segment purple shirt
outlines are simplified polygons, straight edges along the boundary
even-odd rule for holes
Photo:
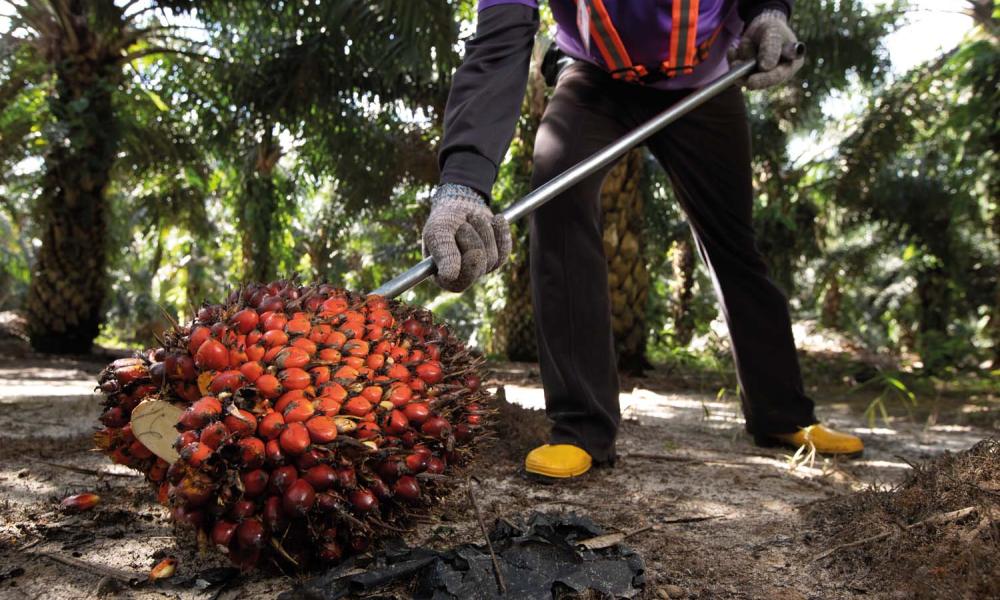
[[[658,65],[668,57],[672,15],[671,0],[604,0],[605,7],[634,65]],[[666,89],[676,89],[700,87],[724,74],[729,69],[725,51],[738,40],[744,24],[737,14],[736,0],[700,0],[696,45],[704,41],[722,24],[719,36],[711,46],[707,57],[695,67],[693,73],[655,82],[651,87]],[[596,43],[591,39],[589,54],[586,50],[577,27],[577,9],[575,0],[550,0],[550,5],[557,24],[556,42],[561,50],[568,55],[605,67]],[[537,8],[538,0],[479,0],[479,11],[501,4],[518,4]]]

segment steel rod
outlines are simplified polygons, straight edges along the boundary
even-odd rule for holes
[[[734,67],[724,75],[675,104],[618,140],[575,165],[506,208],[502,213],[508,222],[514,222],[526,216],[547,202],[620,157],[658,131],[701,105],[722,91],[750,74],[757,67],[754,60]],[[434,259],[427,257],[400,275],[377,288],[371,293],[385,297],[392,298],[414,287],[435,273]],[[787,45],[782,54],[785,58],[790,59],[802,56],[806,47],[799,43]]]

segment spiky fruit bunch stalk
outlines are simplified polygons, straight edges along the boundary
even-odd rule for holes
[[[374,296],[365,297],[325,284],[307,286],[281,281],[269,284],[253,284],[233,293],[224,304],[202,306],[192,324],[166,334],[163,348],[110,364],[99,381],[107,398],[97,443],[114,461],[143,471],[178,524],[197,528],[200,538],[228,554],[237,565],[247,569],[266,561],[302,568],[337,561],[347,554],[363,551],[380,535],[397,529],[414,513],[427,512],[451,486],[448,474],[467,460],[489,414],[490,394],[480,387],[482,359],[469,351],[425,310]],[[146,397],[167,400],[184,406],[174,446],[181,458],[169,467],[132,437],[129,422],[133,408]]]

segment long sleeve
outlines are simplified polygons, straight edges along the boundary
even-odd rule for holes
[[[765,10],[778,10],[785,13],[789,17],[791,16],[794,0],[740,0],[738,8],[739,15],[745,23],[748,23]]]
[[[511,142],[526,88],[531,54],[539,23],[537,9],[519,4],[500,4],[480,10],[475,38],[466,44],[466,53],[462,65],[456,70],[445,111],[443,138],[439,154],[440,182],[466,185],[489,197],[501,163]]]

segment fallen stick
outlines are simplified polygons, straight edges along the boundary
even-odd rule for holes
[[[638,453],[629,453],[624,455],[623,458],[636,458],[669,462],[686,463],[713,464],[743,466],[751,465],[752,463],[722,460],[713,458],[706,458],[684,457],[640,452]]]
[[[923,520],[909,525],[903,528],[903,530],[909,530],[921,526],[947,523],[961,518],[976,512],[976,507],[968,507],[966,508],[931,516]],[[896,532],[895,530],[888,530],[881,533],[848,543],[838,545],[814,557],[811,562],[820,560],[840,550],[865,544],[886,538]]]
[[[98,565],[85,561],[53,552],[45,551],[40,551],[31,553],[37,556],[44,557],[71,567],[85,571],[97,576],[104,577],[109,577],[129,585],[142,579],[137,575],[124,571]]]
[[[133,478],[142,476],[137,473],[118,473],[85,468],[61,464],[38,459],[31,459],[35,462],[48,466],[62,469],[78,473],[99,476],[105,476]]]
[[[490,539],[477,502],[472,489],[472,476],[467,476],[467,495],[474,509],[475,515],[485,539],[490,553],[494,571],[495,578],[501,595],[506,595],[506,585],[500,569],[499,563]]]

